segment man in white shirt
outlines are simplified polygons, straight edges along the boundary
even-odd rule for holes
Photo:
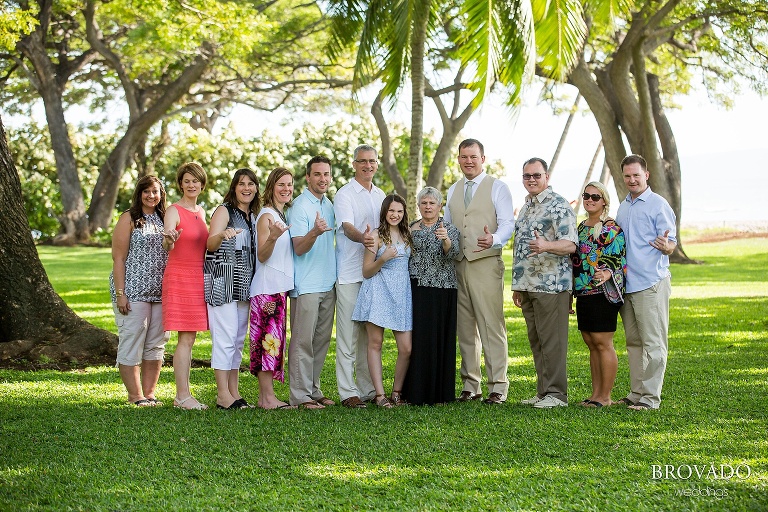
[[[359,290],[363,281],[362,268],[365,249],[363,239],[365,235],[378,227],[381,206],[386,194],[373,184],[373,178],[378,168],[377,150],[370,145],[361,145],[354,150],[353,163],[355,178],[337,191],[334,200],[334,210],[337,228],[336,237],[337,275],[336,292],[337,296],[336,311],[336,369],[338,390],[343,405],[352,408],[365,408],[364,401],[373,399],[375,392],[370,376],[367,359],[367,335],[364,324],[352,321],[352,316]]]
[[[488,384],[489,395],[485,403],[500,404],[506,401],[508,388],[507,368],[508,352],[507,336],[503,310],[503,280],[505,267],[501,257],[502,248],[510,238],[514,229],[514,210],[510,190],[506,183],[487,175],[483,168],[485,158],[483,145],[477,139],[466,139],[460,143],[458,160],[464,177],[449,188],[444,221],[453,223],[460,231],[460,251],[456,259],[456,269],[458,284],[457,330],[459,347],[462,359],[460,372],[464,387],[457,401],[478,400],[482,398],[480,365],[481,348],[484,355]]]

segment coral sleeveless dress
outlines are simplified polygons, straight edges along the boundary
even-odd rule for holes
[[[202,213],[195,214],[176,204],[176,208],[179,213],[180,221],[176,229],[183,231],[170,252],[163,278],[162,296],[164,329],[168,331],[208,331],[207,307],[204,296],[204,283],[203,270],[208,230]]]

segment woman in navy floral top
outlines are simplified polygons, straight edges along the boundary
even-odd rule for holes
[[[577,320],[582,336],[590,351],[590,366],[592,381],[592,394],[579,404],[588,407],[600,407],[612,404],[611,395],[617,372],[618,362],[613,340],[617,325],[617,316],[623,300],[626,271],[626,254],[624,234],[621,229],[608,215],[610,200],[607,190],[601,182],[591,182],[584,188],[583,203],[589,217],[578,225],[579,244],[577,252],[572,255]]]

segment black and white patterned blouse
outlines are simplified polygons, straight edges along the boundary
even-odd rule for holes
[[[205,299],[207,303],[213,306],[218,306],[236,301],[247,301],[250,297],[250,287],[254,271],[255,259],[255,253],[253,246],[252,232],[255,236],[255,221],[251,213],[247,215],[237,208],[224,204],[228,211],[230,218],[228,226],[242,231],[235,237],[223,241],[216,252],[206,252],[204,271]]]
[[[162,302],[162,283],[168,255],[162,246],[164,224],[157,213],[153,212],[152,214],[144,216],[144,223],[142,227],[132,229],[130,237],[128,252],[125,263],[125,294],[129,302]],[[116,302],[115,289],[113,273],[110,273],[110,290],[112,302]]]
[[[454,262],[454,258],[459,252],[459,231],[454,225],[443,221],[442,216],[433,226],[426,226],[419,221],[420,230],[412,230],[413,248],[409,265],[410,278],[416,279],[418,286],[457,289],[457,283]],[[446,255],[443,250],[442,241],[435,236],[435,231],[441,223],[445,224],[451,243],[451,247]]]

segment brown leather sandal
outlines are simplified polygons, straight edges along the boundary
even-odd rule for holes
[[[391,401],[394,406],[397,406],[410,405],[410,403],[402,397],[402,392],[393,390],[392,393],[391,397]]]
[[[386,396],[385,394],[380,394],[382,395],[375,395],[374,400],[375,405],[379,407],[386,408],[388,409],[393,407],[392,403],[390,401]]]

